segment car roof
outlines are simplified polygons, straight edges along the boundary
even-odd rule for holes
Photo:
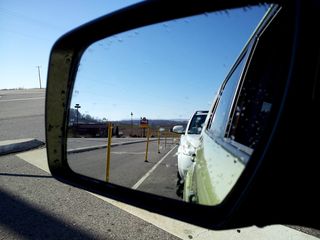
[[[208,114],[209,111],[207,110],[198,110],[200,111],[196,111],[194,115],[204,115]]]

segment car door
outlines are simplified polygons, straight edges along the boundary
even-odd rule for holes
[[[242,164],[238,164],[234,169],[233,159],[227,162],[225,160],[227,152],[220,145],[221,141],[218,139],[222,139],[227,125],[228,116],[232,106],[232,100],[239,83],[240,78],[243,73],[244,67],[248,59],[249,53],[253,43],[250,43],[240,57],[239,60],[225,81],[222,86],[217,100],[217,104],[213,106],[207,128],[203,133],[201,140],[202,142],[196,156],[196,162],[194,168],[191,168],[187,176],[188,180],[185,188],[184,197],[185,201],[192,201],[207,205],[214,205],[218,204],[227,189],[223,184],[219,184],[218,177],[220,173],[226,172],[224,168],[233,169],[232,174],[237,176],[242,172],[243,168]],[[214,171],[210,171],[213,167]],[[190,178],[193,179],[190,183]]]
[[[222,202],[240,177],[251,156],[254,152],[256,147],[268,130],[272,117],[272,112],[280,106],[275,106],[276,100],[280,98],[283,87],[284,78],[283,73],[286,65],[282,64],[288,60],[278,53],[280,48],[285,49],[285,38],[276,38],[273,36],[281,36],[281,30],[277,24],[277,12],[274,17],[264,29],[253,36],[231,70],[222,86],[218,97],[217,104],[213,105],[208,123],[205,130],[201,138],[202,142],[196,154],[195,164],[188,174],[189,179],[185,192],[184,200],[195,202],[206,205],[216,205]],[[271,63],[276,63],[276,68],[270,68]]]

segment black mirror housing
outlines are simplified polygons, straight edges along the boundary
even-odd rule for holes
[[[192,1],[182,4],[178,1],[146,1],[105,16],[79,27],[63,36],[55,43],[50,54],[46,100],[46,132],[48,163],[52,175],[62,182],[154,212],[210,229],[228,229],[254,225],[261,226],[272,224],[294,224],[320,228],[316,220],[319,215],[319,195],[315,193],[319,182],[316,164],[317,148],[316,141],[311,141],[315,132],[319,132],[319,124],[316,120],[315,109],[319,109],[319,36],[315,31],[319,31],[318,27],[308,30],[311,23],[317,26],[320,21],[319,16],[320,6],[316,3],[302,3],[302,1],[279,1],[279,6],[274,5],[273,9],[280,10],[286,20],[284,26],[288,39],[288,49],[283,53],[288,61],[285,74],[283,95],[279,96],[277,112],[273,115],[274,121],[255,152],[250,162],[231,192],[222,203],[216,206],[195,205],[129,189],[80,175],[70,169],[66,156],[67,122],[72,91],[81,56],[88,46],[98,40],[131,29],[164,21],[193,15],[264,3],[260,1],[220,1]],[[272,12],[257,29],[256,36],[265,30],[273,17]]]

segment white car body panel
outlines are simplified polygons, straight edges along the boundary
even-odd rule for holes
[[[208,112],[209,111],[196,111],[188,122],[185,134],[181,135],[179,147],[177,152],[178,160],[178,169],[179,175],[182,181],[184,181],[185,175],[187,172],[190,166],[192,165],[196,150],[199,147],[200,143],[200,138],[201,134],[194,134],[188,133],[192,119],[197,116],[201,115],[206,117]],[[203,125],[205,121],[203,121],[202,125]]]

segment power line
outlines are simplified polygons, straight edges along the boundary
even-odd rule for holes
[[[22,14],[16,11],[14,11],[0,7],[0,12],[3,14],[7,15],[8,17],[12,17],[16,19],[23,20],[18,23],[23,23],[25,24],[27,22],[33,26],[36,25],[43,28],[54,30],[61,32],[61,31],[65,31],[63,27],[55,25],[49,22],[44,21],[41,19],[39,19]]]

